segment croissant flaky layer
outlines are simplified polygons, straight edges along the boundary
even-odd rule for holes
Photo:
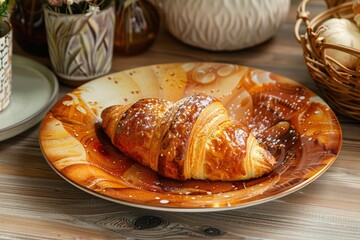
[[[173,103],[167,100],[150,98],[140,100],[134,104],[124,105],[117,105],[106,108],[102,113],[102,126],[105,132],[110,138],[114,146],[131,158],[166,177],[179,180],[189,179],[234,181],[259,177],[271,171],[275,164],[275,159],[267,150],[260,146],[253,134],[245,126],[234,125],[221,102],[217,99],[207,95],[196,94]]]

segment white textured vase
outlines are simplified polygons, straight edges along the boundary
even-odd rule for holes
[[[275,35],[281,23],[286,17],[288,13],[290,4],[290,0],[157,0],[163,15],[167,29],[170,33],[183,42],[190,45],[210,50],[237,50],[253,46],[265,41]]]

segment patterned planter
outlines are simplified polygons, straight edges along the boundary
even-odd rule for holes
[[[8,106],[10,102],[11,89],[12,77],[12,27],[10,23],[6,21],[1,21],[0,24],[0,111],[4,110]]]
[[[56,13],[46,8],[44,10],[45,21],[47,33],[47,38],[51,63],[53,69],[63,83],[73,86],[77,86],[85,82],[106,74],[111,70],[114,36],[115,14],[114,5],[106,9],[85,14],[62,14]]]
[[[280,26],[281,22],[285,19],[288,13],[290,5],[290,0],[174,0],[170,1],[166,0],[153,0],[160,8],[168,31],[179,40],[187,44],[204,49],[217,51],[226,50],[237,50],[254,46],[265,41],[274,36]]]

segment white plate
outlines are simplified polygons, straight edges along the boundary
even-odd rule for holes
[[[45,66],[33,60],[20,56],[14,55],[12,64],[12,89],[10,99],[10,103],[7,108],[0,112],[0,141],[10,138],[30,128],[42,120],[47,112],[57,99],[59,86],[55,75]]]

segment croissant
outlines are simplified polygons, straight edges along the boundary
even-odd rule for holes
[[[163,99],[149,98],[140,100],[133,104],[111,106],[103,110],[101,114],[103,130],[109,137],[113,145],[123,153],[141,164],[150,168],[162,175],[169,178],[180,180],[191,179],[232,181],[256,178],[270,172],[274,167],[276,160],[267,150],[262,147],[254,136],[246,127],[233,124],[220,100],[210,96],[201,94],[195,94],[173,103]]]

